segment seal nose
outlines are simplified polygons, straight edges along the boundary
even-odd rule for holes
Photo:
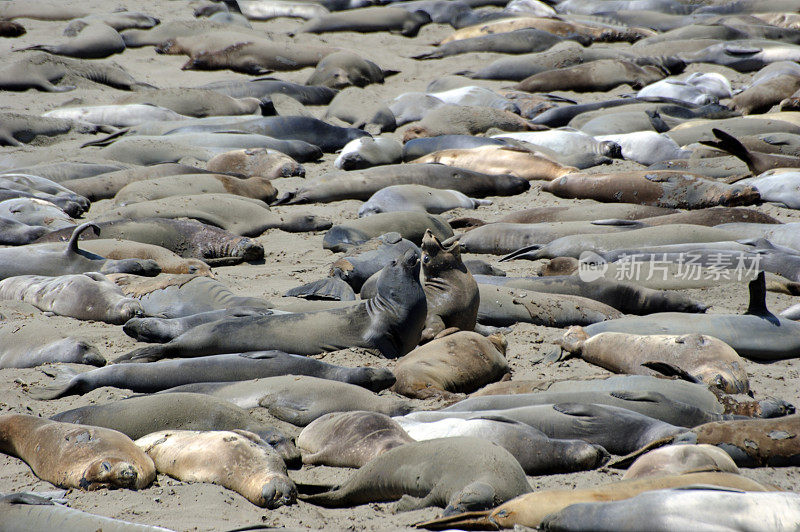
[[[270,509],[274,509],[286,505],[291,505],[296,501],[297,493],[295,485],[287,479],[281,478],[274,478],[264,485],[261,492],[262,498],[266,507]]]
[[[135,468],[132,464],[125,462],[119,462],[113,468],[113,484],[120,486],[134,486],[138,478],[138,474]]]

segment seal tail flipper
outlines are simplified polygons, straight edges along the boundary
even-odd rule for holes
[[[72,393],[77,384],[73,379],[79,374],[69,367],[61,365],[55,368],[55,378],[50,384],[43,386],[38,386],[29,388],[28,392],[31,397],[38,400],[49,400],[59,398],[68,395]]]
[[[443,57],[440,50],[434,50],[434,51],[422,53],[411,57],[413,59],[418,60],[437,59]]]
[[[80,235],[87,229],[91,228],[96,235],[100,235],[100,227],[92,222],[87,222],[76,227],[73,232],[68,243],[65,253],[79,253],[78,242]]]
[[[286,192],[270,204],[274,206],[277,205],[294,204],[302,202],[297,198],[297,192]]]
[[[477,218],[467,217],[460,217],[458,218],[454,218],[448,221],[448,222],[452,229],[463,229],[467,230],[484,225],[487,223]]]
[[[640,365],[657,372],[662,375],[669,377],[677,377],[683,380],[693,383],[702,383],[702,381],[676,365],[660,361],[646,361]]]
[[[120,137],[126,134],[131,128],[121,128],[116,132],[111,134],[101,139],[90,141],[81,145],[80,148],[95,146],[107,146],[111,144]]]
[[[499,259],[499,262],[503,262],[519,258],[522,258],[530,260],[536,260],[541,257],[538,256],[538,251],[542,246],[536,244],[534,245],[526,246],[519,249]]]
[[[352,287],[342,280],[337,277],[329,277],[321,280],[311,282],[289,290],[283,295],[286,297],[298,297],[308,299],[317,299],[347,301],[352,301],[356,299],[355,293]]]
[[[727,152],[743,161],[754,174],[760,173],[755,167],[754,162],[749,152],[745,146],[733,136],[719,129],[713,128],[712,132],[718,140],[716,141],[700,141],[701,144],[719,149]]]
[[[605,466],[606,468],[617,469],[626,469],[639,457],[654,449],[671,444],[676,440],[676,436],[670,436],[649,443],[641,448],[629,454],[610,461]]]
[[[169,343],[163,344],[148,346],[131,351],[119,357],[113,361],[113,363],[146,362],[151,362],[159,360],[170,355]]]
[[[498,526],[490,520],[491,509],[487,511],[478,511],[470,512],[444,517],[422,522],[415,523],[413,527],[431,530],[444,530],[456,528],[466,530],[501,530]]]
[[[764,271],[760,271],[757,277],[749,283],[749,292],[750,298],[748,308],[746,314],[757,315],[771,315],[766,305],[766,288],[765,275]]]

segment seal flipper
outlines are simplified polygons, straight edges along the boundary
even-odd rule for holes
[[[466,530],[500,530],[500,527],[490,520],[491,509],[486,511],[466,512],[458,515],[446,516],[427,521],[415,523],[414,528],[423,528],[429,530],[445,530],[454,528],[458,528]]]
[[[640,365],[657,372],[667,377],[677,377],[683,380],[694,383],[702,383],[702,380],[690,374],[676,365],[660,361],[646,361]]]
[[[55,368],[55,379],[48,385],[29,388],[28,392],[31,397],[38,400],[50,400],[73,394],[73,392],[77,393],[78,382],[76,378],[79,374],[67,366],[60,365]]]
[[[757,277],[749,283],[749,296],[750,296],[748,308],[746,314],[769,317],[770,316],[774,317],[771,312],[767,309],[766,302],[766,288],[765,275],[764,271],[760,271]]]
[[[92,229],[95,235],[100,236],[100,227],[92,222],[87,222],[80,225],[75,228],[72,234],[65,250],[65,254],[75,253],[76,254],[82,254],[82,252],[78,246],[78,241],[81,234],[86,230],[90,228]]]
[[[750,153],[744,145],[733,136],[719,129],[712,128],[712,133],[717,137],[718,141],[700,141],[701,144],[719,149],[727,152],[745,162],[749,169],[756,175],[760,173],[754,166],[754,162]]]
[[[107,146],[111,144],[121,137],[129,132],[130,128],[121,128],[116,132],[111,134],[101,139],[99,139],[85,143],[80,146],[81,148],[93,146]]]
[[[311,282],[289,290],[283,295],[286,297],[298,297],[308,299],[317,299],[347,301],[354,301],[356,297],[352,287],[338,277],[327,277],[327,278]]]
[[[541,257],[538,256],[538,252],[542,247],[541,245],[535,244],[534,245],[526,246],[519,249],[499,259],[499,262],[507,261],[519,258],[523,259],[522,258],[530,260],[536,260]]]

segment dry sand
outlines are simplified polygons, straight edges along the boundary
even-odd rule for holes
[[[255,524],[333,530],[399,530],[442,513],[435,508],[393,515],[389,504],[371,504],[347,509],[325,509],[302,503],[269,511],[256,507],[234,492],[209,484],[186,484],[160,474],[153,486],[139,492],[125,490],[73,491],[67,495],[71,507],[102,515],[181,530],[224,530]],[[366,88],[374,98],[385,101],[403,92],[424,90],[429,82],[443,75],[483,66],[501,56],[497,54],[475,53],[426,62],[408,59],[453,31],[448,25],[426,25],[415,39],[384,33],[366,34],[346,33],[295,36],[296,43],[324,43],[352,50],[382,66],[403,71],[383,84]],[[257,239],[267,250],[264,263],[214,269],[217,278],[239,294],[276,299],[288,288],[323,277],[334,255],[321,247],[322,234],[291,234],[272,229]],[[605,372],[578,359],[547,366],[539,361],[564,331],[521,323],[512,327],[507,355],[515,379],[548,378],[578,378]],[[72,396],[53,401],[34,401],[25,393],[26,386],[49,382],[48,367],[20,370],[0,370],[0,413],[15,412],[46,416],[75,407],[114,401],[133,395],[130,391],[104,387],[82,396]],[[180,71],[186,57],[157,55],[151,47],[131,49],[107,59],[122,65],[136,78],[159,87],[197,86],[212,81],[247,77],[226,71],[210,72]],[[109,361],[140,345],[125,335],[120,327],[48,316],[27,305],[0,303],[0,313],[12,319],[23,315],[28,322],[51,321],[59,328],[89,338]],[[39,114],[63,105],[105,104],[126,93],[81,80],[77,90],[64,93],[0,92],[0,109]],[[79,159],[93,149],[77,149],[92,136],[72,134],[52,139],[38,139],[26,148],[0,148],[0,168],[20,166],[29,161]],[[747,363],[756,398],[775,396],[800,405],[797,359],[767,364]],[[559,204],[578,205],[582,202],[560,200],[540,190],[536,182],[528,193],[508,198],[494,198],[494,204],[475,211],[452,211],[452,216],[473,215],[490,220],[516,209]],[[29,32],[20,39],[0,39],[0,67],[19,57],[10,50],[32,44],[54,42],[67,23],[21,20]],[[107,10],[123,8],[156,16],[164,21],[192,18],[193,3],[184,1],[122,0],[104,4]],[[0,492],[53,489],[51,485],[36,478],[21,460],[0,455]],[[745,285],[686,291],[693,297],[712,305],[710,312],[743,312],[748,302]],[[530,477],[532,488],[583,487],[613,481],[621,476],[614,470]],[[344,201],[331,204],[274,208],[278,212],[311,212],[339,221],[356,217],[359,201]],[[743,470],[747,477],[792,490],[800,486],[799,468]],[[354,470],[308,466],[289,474],[296,482],[339,483],[349,477]],[[346,365],[371,365],[392,367],[393,363],[352,348],[318,357],[328,362]],[[751,77],[723,67],[693,64],[684,75],[698,71],[722,72],[738,89]],[[496,264],[497,257],[479,256],[515,275],[533,275],[540,265],[524,261]],[[303,21],[282,19],[252,24],[258,30],[280,33],[296,29]],[[766,204],[757,208],[787,222],[800,220],[798,212]],[[308,178],[332,170],[333,155],[328,155],[319,163],[305,165]],[[796,303],[793,297],[769,293],[768,304],[775,312]],[[253,410],[253,416],[272,423],[295,437],[299,429],[271,418],[262,410]],[[303,83],[313,70],[274,74],[276,78]],[[302,178],[275,180],[279,192],[300,187]],[[594,171],[639,168],[635,163],[618,161]],[[560,93],[583,102],[601,99],[607,95]],[[110,200],[94,203],[87,219],[111,207]],[[476,85],[499,89],[511,83],[476,81]],[[97,4],[64,0],[95,10]],[[611,94],[631,92],[625,85]],[[309,108],[320,117],[325,108]],[[91,368],[75,365],[80,372]]]

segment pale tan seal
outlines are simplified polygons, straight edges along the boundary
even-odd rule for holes
[[[377,412],[353,411],[351,412],[332,412],[316,419],[303,429],[297,439],[297,445],[301,452],[303,463],[341,467],[350,467],[359,468],[374,458],[393,448],[414,441],[397,422],[387,415]]]
[[[114,203],[121,206],[137,203],[162,199],[177,196],[204,194],[227,194],[260,200],[270,204],[277,196],[277,191],[267,177],[258,177],[240,178],[218,174],[190,174],[186,175],[169,176],[131,183],[122,188],[115,196]]]
[[[405,396],[423,399],[431,396],[473,392],[485,384],[498,380],[510,372],[504,356],[507,343],[502,335],[496,334],[486,337],[474,332],[460,331],[436,339],[417,348],[399,360],[394,370],[397,381],[392,390]]]
[[[248,177],[258,176],[270,179],[281,177],[305,176],[305,169],[291,157],[275,150],[263,148],[233,150],[217,155],[207,161],[206,170],[213,172],[240,174]]]
[[[646,477],[717,471],[738,474],[739,470],[732,458],[723,450],[716,446],[705,444],[682,444],[680,445],[670,445],[650,451],[636,459],[623,476],[623,479],[632,479]]]
[[[255,505],[272,509],[295,502],[297,493],[294,483],[289,479],[284,461],[274,449],[257,435],[246,430],[216,431],[173,430],[156,432],[138,439],[135,444],[152,459],[157,470],[184,482],[201,482],[217,484],[241,494]]]
[[[201,260],[192,258],[183,258],[171,251],[161,246],[120,239],[81,240],[81,247],[85,250],[109,259],[120,260],[134,258],[154,260],[161,269],[161,273],[172,274],[191,274],[211,276],[211,267]]]
[[[438,163],[492,175],[503,174],[515,175],[529,180],[551,180],[578,171],[575,167],[563,165],[551,159],[542,153],[510,146],[485,145],[480,147],[467,149],[448,149],[434,152],[409,162],[414,163]]]
[[[155,479],[155,468],[152,460],[133,444],[132,440],[120,432],[104,428],[53,421],[29,415],[17,414],[0,415],[0,451],[23,460],[29,465],[36,476],[59,487],[92,490],[103,488],[119,488],[144,489]]]
[[[715,337],[701,334],[671,335],[643,335],[609,332],[598,334],[590,338],[582,327],[571,327],[561,341],[562,347],[571,353],[578,354],[586,361],[617,373],[648,375],[663,374],[656,369],[665,366],[674,368],[726,393],[748,393],[750,389],[745,361],[729,345]]]

